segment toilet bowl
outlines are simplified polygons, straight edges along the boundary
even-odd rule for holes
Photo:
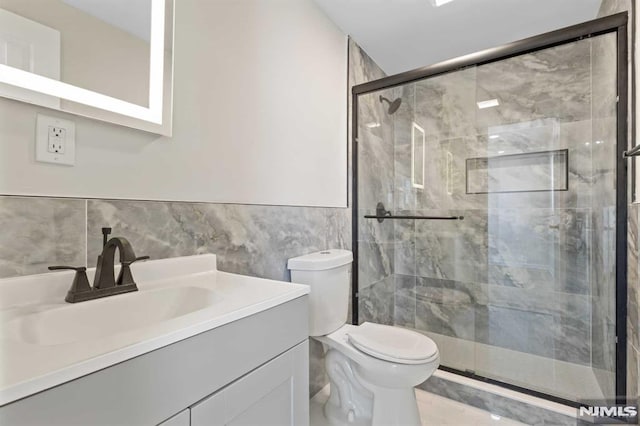
[[[397,327],[366,322],[358,326],[346,324],[348,307],[349,267],[352,260],[351,252],[343,250],[328,250],[288,260],[288,267],[291,271],[292,282],[310,285],[309,306],[309,319],[310,335],[323,344],[325,351],[325,364],[330,383],[330,396],[324,408],[325,415],[331,424],[390,426],[397,425],[421,425],[415,396],[414,387],[429,378],[439,365],[439,354],[437,346],[431,339],[417,332]]]
[[[428,379],[439,366],[439,354],[435,343],[430,339],[415,332],[394,327],[370,323],[364,323],[359,326],[345,324],[330,335],[313,337],[323,343],[327,349],[326,356],[326,368],[330,381],[331,395],[325,407],[325,416],[334,424],[391,425],[421,425],[415,396],[414,387]],[[402,353],[403,349],[412,351],[411,357]],[[391,336],[392,340],[383,341]],[[362,346],[363,340],[368,346]]]

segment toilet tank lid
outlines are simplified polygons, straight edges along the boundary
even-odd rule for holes
[[[351,263],[353,259],[352,252],[347,250],[332,249],[330,250],[325,250],[289,259],[287,266],[289,270],[293,270],[300,271],[304,270],[309,271],[315,271],[332,269],[338,267]]]

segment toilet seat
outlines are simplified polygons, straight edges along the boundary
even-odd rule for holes
[[[383,360],[401,364],[423,364],[438,356],[438,350],[436,344],[428,337],[408,329],[365,322],[359,326],[351,328],[348,333],[349,342],[357,349],[373,357]]]

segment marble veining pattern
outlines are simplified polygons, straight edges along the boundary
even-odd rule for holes
[[[155,259],[206,253],[217,253],[219,269],[224,271],[288,281],[290,277],[285,265],[288,258],[328,248],[351,248],[350,209],[286,207],[112,200],[90,200],[8,197],[0,197],[0,223],[6,231],[1,234],[0,276],[4,277],[47,272],[46,267],[53,264],[94,265],[102,245],[101,227],[108,226],[113,228],[112,236],[123,236],[129,239],[138,255],[149,255]],[[312,343],[310,347],[310,395],[326,385],[327,380],[324,371],[324,352],[321,345]]]
[[[409,99],[409,103],[413,101],[415,114],[413,120],[425,130],[426,135],[442,139],[449,139],[464,136],[471,136],[477,134],[474,123],[469,117],[474,117],[476,113],[476,88],[478,84],[477,67],[471,67],[463,70],[426,79],[415,83],[414,99]]]
[[[395,290],[395,297],[393,311],[393,321],[391,325],[395,325],[408,328],[416,328],[416,311],[418,304],[415,292],[416,292],[417,277],[410,275],[402,275],[394,274]]]
[[[85,200],[2,196],[0,200],[0,256],[0,277],[9,277],[45,273],[49,265],[65,265],[80,266],[85,264],[86,253],[85,246]]]
[[[579,121],[591,118],[591,42],[578,41],[499,61],[477,67],[477,100],[498,99],[503,107],[479,110],[476,117],[477,126],[482,129],[498,124],[528,121],[541,118],[554,117],[562,121]]]
[[[394,214],[439,215],[464,215],[464,221],[396,221],[387,229],[360,223],[361,259],[368,271],[360,306],[368,317],[423,331],[485,344],[599,369],[602,391],[611,395],[614,353],[615,287],[615,167],[615,66],[612,36],[601,36],[435,77],[395,88],[393,94],[402,99],[402,105],[394,115],[392,140],[386,130],[376,126],[369,153],[379,158],[359,163],[366,169],[359,178],[379,173],[358,183],[365,191],[361,199],[372,205],[372,192],[381,200],[392,199]],[[530,169],[533,177],[552,173],[554,182],[563,177],[567,165],[568,190],[512,193],[467,194],[467,159],[547,151],[568,150],[568,163]],[[425,188],[413,188],[411,180],[411,127],[414,122],[426,130]],[[394,305],[370,300],[373,293],[388,295],[387,273],[395,277]],[[517,168],[501,170],[500,179],[509,179],[511,185],[527,186]],[[476,101],[498,98],[498,108],[477,109]],[[393,167],[393,187],[387,185],[388,172],[380,167]],[[385,249],[391,238],[393,244],[392,263]],[[376,116],[382,127],[387,124],[382,116]]]
[[[599,383],[605,394],[611,395],[615,393],[613,376],[616,370],[615,338],[616,334],[615,295],[612,291],[616,284],[615,276],[616,260],[616,198],[611,183],[615,181],[615,168],[617,128],[616,111],[617,77],[615,67],[611,66],[616,60],[616,34],[609,34],[592,39],[592,59],[593,82],[592,87],[594,100],[592,108],[592,140],[596,142],[593,147],[592,212],[592,248],[593,256],[591,265],[593,302],[592,307],[592,328],[591,333],[593,342],[603,342],[592,346],[591,356],[594,372]],[[629,216],[629,229],[634,229],[636,220]],[[634,235],[629,231],[629,244],[633,244]],[[633,286],[629,286],[629,296],[633,297]],[[606,3],[613,3],[605,0],[601,8],[607,7]],[[638,381],[630,375],[630,382]],[[630,360],[635,359],[632,352]],[[636,366],[628,371],[637,370]]]
[[[627,321],[627,394],[631,399],[635,398],[635,402],[640,402],[640,341],[639,337],[640,329],[640,281],[639,272],[640,268],[639,259],[639,251],[640,247],[638,241],[640,228],[640,223],[639,219],[640,209],[638,204],[630,204],[628,208],[628,274],[627,278],[628,284],[627,307],[628,312]],[[600,373],[596,377],[602,376],[602,370],[599,369]],[[606,375],[605,378],[599,381],[606,383]]]
[[[107,225],[113,227],[113,234],[127,236],[139,255],[145,254],[155,258],[162,258],[204,253],[217,253],[219,270],[287,281],[289,276],[286,266],[286,259],[302,254],[329,248],[350,248],[340,245],[349,239],[334,233],[335,240],[329,241],[328,216],[334,214],[333,209],[213,204],[89,200],[87,234],[94,237],[88,239],[88,257],[94,260],[101,250],[100,228]]]
[[[359,289],[359,323],[368,322],[390,325],[394,325],[394,304],[395,282],[393,275],[390,275],[363,289]]]

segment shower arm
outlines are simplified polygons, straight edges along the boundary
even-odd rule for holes
[[[405,215],[394,215],[389,211],[386,210],[383,203],[379,202],[376,207],[376,215],[365,215],[364,218],[371,219],[377,219],[378,222],[381,223],[386,219],[390,219],[403,220],[401,219],[410,220],[463,220],[465,216],[427,216]]]

